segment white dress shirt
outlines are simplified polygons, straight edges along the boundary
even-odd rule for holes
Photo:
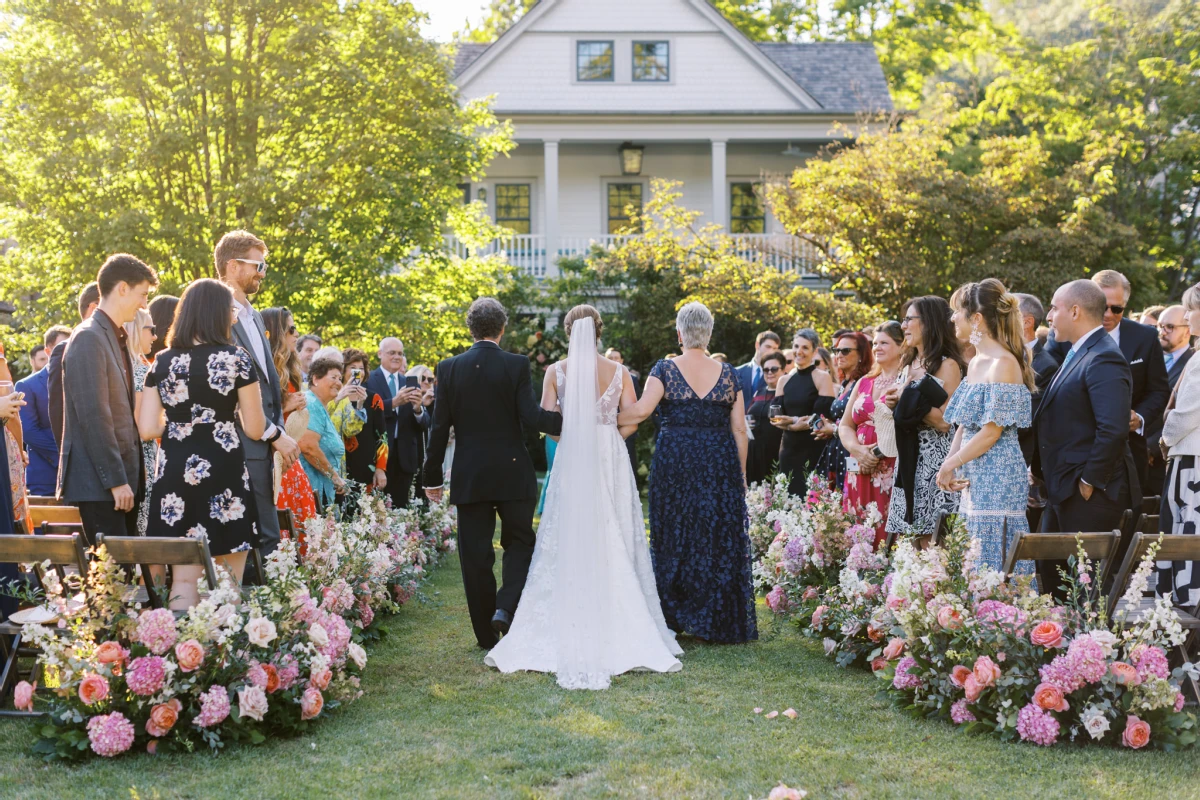
[[[238,318],[247,334],[251,347],[251,354],[254,360],[263,384],[266,385],[267,368],[266,356],[263,345],[264,333],[257,325],[252,308],[248,301],[244,304],[238,301],[235,296],[234,301],[238,309]],[[268,418],[266,427],[259,441],[265,441],[274,437],[277,427]]]

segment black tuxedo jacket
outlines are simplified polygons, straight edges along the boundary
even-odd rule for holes
[[[526,356],[507,353],[491,341],[480,341],[463,354],[442,361],[437,368],[437,382],[433,428],[424,469],[424,486],[439,487],[443,485],[443,464],[450,428],[454,427],[456,439],[450,490],[451,501],[457,505],[488,501],[495,502],[532,499],[537,497],[538,489],[533,463],[525,447],[522,426],[551,435],[561,434],[562,420],[560,413],[543,410],[533,395],[529,361]]]
[[[1036,440],[1034,474],[1045,480],[1049,502],[1061,505],[1077,491],[1080,478],[1118,503],[1122,492],[1128,489],[1135,508],[1141,501],[1137,474],[1128,445],[1131,398],[1130,368],[1121,352],[1106,331],[1101,329],[1088,337],[1073,359],[1061,368],[1039,404],[1034,421]]]
[[[1036,341],[1032,349],[1032,367],[1035,373],[1035,391],[1032,398],[1032,412],[1035,416],[1040,403],[1046,392],[1070,346],[1056,342],[1052,337],[1044,340],[1040,339]],[[1034,427],[1019,429],[1018,436],[1020,445],[1026,464],[1031,464],[1034,459],[1035,438]]]
[[[389,450],[388,459],[395,469],[408,474],[415,474],[421,470],[418,441],[429,424],[430,415],[426,410],[417,415],[410,403],[404,403],[397,407],[392,406],[393,392],[388,384],[387,375],[380,367],[371,372],[366,383],[369,398],[372,393],[379,395],[383,402],[383,425],[387,434]],[[404,388],[403,375],[399,374],[400,388]]]
[[[1151,434],[1156,426],[1160,430],[1167,403],[1170,395],[1163,351],[1155,329],[1123,318],[1119,326],[1120,350],[1130,366],[1132,382],[1132,410],[1138,413],[1144,421],[1143,434],[1131,433],[1129,437],[1131,450],[1139,469],[1144,469],[1141,465],[1148,464],[1147,447],[1147,434]]]

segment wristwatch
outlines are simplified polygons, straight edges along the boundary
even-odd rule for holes
[[[884,457],[882,450],[876,445],[872,448],[871,452],[875,457],[880,458]]]

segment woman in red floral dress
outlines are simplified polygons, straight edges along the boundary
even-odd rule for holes
[[[306,402],[301,390],[302,380],[299,360],[295,348],[297,332],[291,312],[286,308],[269,308],[262,312],[268,338],[271,344],[273,358],[283,391],[283,414],[285,419],[294,412],[305,408]],[[277,508],[292,510],[297,526],[302,528],[304,522],[317,513],[313,490],[301,463],[298,459],[282,477],[276,502]]]

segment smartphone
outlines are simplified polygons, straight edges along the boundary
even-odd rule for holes
[[[406,376],[405,383],[405,388],[419,388],[419,376],[413,375],[410,376]]]
[[[351,370],[351,376],[350,385],[355,386],[359,386],[362,384],[363,372],[361,369],[355,368]]]
[[[851,456],[847,456],[845,461],[847,472],[854,473],[860,472],[859,463],[855,457]]]

